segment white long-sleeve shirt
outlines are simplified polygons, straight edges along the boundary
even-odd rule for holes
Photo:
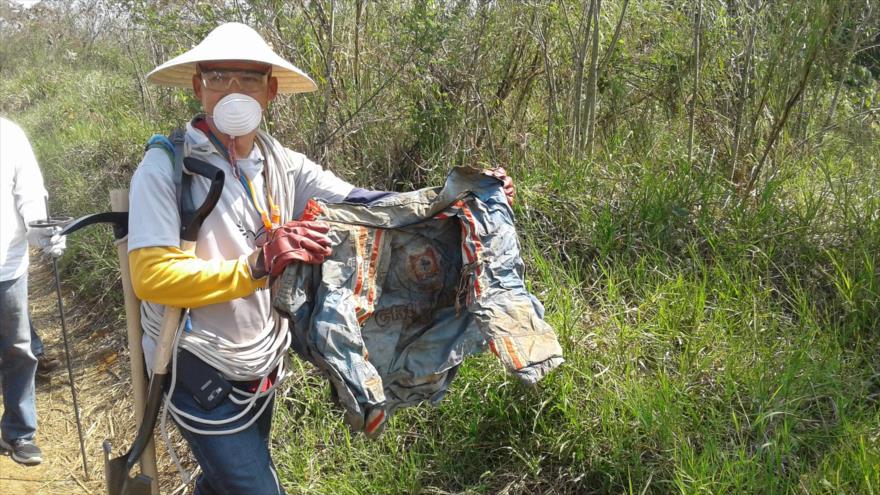
[[[29,222],[46,218],[45,202],[47,195],[41,172],[30,144],[24,132],[19,126],[0,116],[0,281],[15,279],[23,275],[28,269],[28,247],[26,235],[27,230],[26,226]]]

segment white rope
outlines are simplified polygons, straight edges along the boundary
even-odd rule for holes
[[[188,350],[200,359],[220,372],[223,376],[232,381],[247,381],[263,379],[279,366],[290,344],[291,338],[286,327],[276,325],[271,319],[256,337],[250,343],[236,343],[205,330],[195,329],[183,332],[179,343],[175,346],[173,354],[176,359],[176,352],[178,347]],[[143,331],[157,341],[165,308],[160,305],[145,303],[141,305],[141,318]]]
[[[279,142],[261,129],[255,137],[255,144],[261,150],[267,165],[264,169],[264,179],[270,185],[283,222],[293,220],[294,185],[289,173],[295,169],[295,165],[291,162],[288,152]]]
[[[196,434],[207,435],[222,435],[238,433],[250,427],[264,412],[273,399],[276,387],[289,375],[284,368],[284,358],[291,342],[291,336],[285,321],[275,324],[275,317],[270,319],[257,337],[251,343],[239,344],[205,330],[184,331],[190,318],[187,311],[176,332],[173,347],[169,390],[165,395],[160,427],[167,449],[178,470],[184,484],[189,484],[197,472],[187,473],[176,453],[167,430],[167,415],[171,414],[178,426]],[[176,387],[177,360],[178,348],[187,350],[217,370],[226,378],[233,381],[245,381],[260,380],[255,393],[233,387],[228,396],[233,403],[244,407],[241,412],[232,417],[218,420],[205,419],[185,412],[176,407],[171,400]],[[255,143],[262,149],[267,163],[264,178],[277,187],[274,191],[283,221],[291,220],[293,192],[286,175],[293,168],[286,150],[273,138],[260,130]],[[164,306],[143,302],[141,306],[141,321],[144,332],[157,341],[164,311]],[[240,419],[253,410],[260,399],[264,399],[262,406],[245,424],[233,428],[221,428]],[[266,388],[268,377],[276,369],[276,378],[270,387]],[[219,429],[207,430],[198,426],[211,426]]]
[[[280,342],[281,346],[274,346],[271,353],[275,355],[268,373],[262,374],[256,392],[251,392],[234,387],[227,398],[239,405],[245,405],[241,412],[231,417],[218,420],[211,420],[187,413],[176,407],[171,400],[176,389],[177,351],[181,346],[199,356],[205,352],[206,343],[198,343],[190,346],[186,345],[188,333],[184,332],[189,316],[187,312],[176,331],[173,346],[169,389],[164,398],[164,406],[160,422],[160,429],[168,451],[181,477],[182,482],[188,484],[193,480],[195,473],[188,473],[177,456],[167,428],[167,415],[171,414],[178,426],[196,434],[207,435],[222,435],[238,433],[248,428],[261,417],[272,400],[276,388],[287,375],[283,359],[290,344],[290,333],[285,331],[282,339],[274,338],[274,342]],[[258,411],[245,423],[233,428],[210,430],[198,427],[198,425],[221,427],[239,420],[255,408],[257,400],[264,399]],[[264,336],[277,337],[274,324],[269,323],[258,341],[268,340]],[[266,389],[269,372],[277,368],[277,379]],[[245,354],[256,354],[241,345],[234,345],[230,348],[241,348]],[[221,364],[230,360],[226,357],[212,360]],[[151,317],[150,321],[145,320],[145,330],[153,327]],[[155,330],[147,332],[155,337]],[[155,315],[155,309],[147,314]],[[222,372],[223,368],[216,367]]]

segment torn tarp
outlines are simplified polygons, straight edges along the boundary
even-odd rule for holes
[[[295,352],[326,372],[346,413],[346,422],[355,430],[375,434],[395,409],[427,401],[435,404],[442,398],[463,359],[489,347],[510,372],[526,383],[534,383],[563,362],[562,351],[552,328],[543,319],[543,307],[525,288],[522,262],[512,214],[499,180],[462,167],[449,174],[445,186],[388,196],[368,204],[310,202],[303,219],[329,222],[334,253],[321,265],[291,264],[283,275],[274,302],[275,308],[289,318]]]

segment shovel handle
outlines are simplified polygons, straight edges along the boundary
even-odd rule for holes
[[[69,216],[58,216],[54,217],[49,217],[45,219],[37,220],[29,222],[28,226],[32,228],[60,227],[64,227],[71,222],[73,218]]]
[[[128,232],[127,196],[124,196],[124,201],[126,205],[124,211],[112,211],[87,215],[76,219],[66,224],[60,234],[64,236],[69,235],[85,227],[96,224],[103,223],[107,223],[111,224],[114,230],[114,237],[117,241],[127,236]]]
[[[180,324],[181,318],[183,312],[182,308],[166,306],[161,325],[153,362],[152,370],[154,375],[157,374],[163,375],[167,374],[173,350],[175,337]],[[192,253],[195,249],[195,242],[182,241],[181,248],[184,252]]]
[[[201,225],[216,205],[221,195],[225,180],[225,173],[218,168],[204,161],[192,157],[188,157],[183,160],[185,169],[184,186],[181,192],[181,240],[195,242]],[[210,185],[204,202],[197,209],[193,204],[191,193],[191,184],[189,184],[190,174],[200,175],[210,180]]]

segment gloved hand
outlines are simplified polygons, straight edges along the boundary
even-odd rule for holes
[[[63,228],[56,226],[52,227],[29,227],[26,234],[29,244],[37,248],[41,249],[43,253],[54,258],[60,257],[66,249],[66,236],[59,235]]]
[[[501,167],[493,169],[487,169],[482,172],[485,174],[497,178],[503,182],[503,188],[510,206],[512,206],[515,198],[516,190],[512,179],[507,174],[505,168]]]
[[[326,234],[329,230],[329,225],[321,222],[307,221],[292,221],[283,225],[272,232],[267,242],[262,246],[263,262],[264,271],[274,278],[279,276],[290,263],[296,261],[312,264],[319,264],[323,262],[325,257],[331,254],[331,241]]]

